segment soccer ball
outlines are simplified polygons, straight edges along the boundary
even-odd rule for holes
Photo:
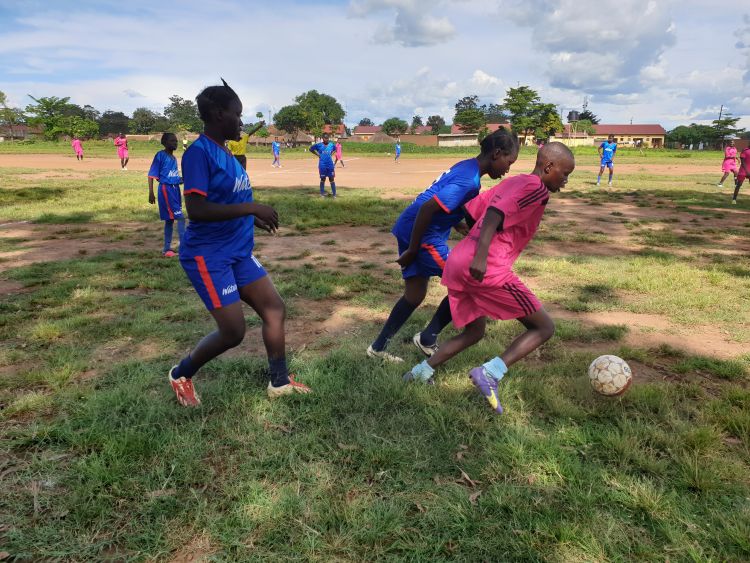
[[[600,394],[607,396],[616,396],[625,392],[632,382],[632,371],[626,362],[622,359],[613,355],[604,355],[595,359],[591,364],[588,371],[590,383],[595,391]]]

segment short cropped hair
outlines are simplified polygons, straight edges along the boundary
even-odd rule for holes
[[[219,109],[227,109],[230,103],[235,100],[239,101],[239,97],[233,89],[222,79],[222,86],[211,86],[206,88],[196,97],[196,101],[200,118],[205,123],[210,120],[212,111]]]
[[[489,154],[495,150],[499,150],[505,155],[509,155],[518,151],[519,147],[519,141],[517,135],[503,128],[500,128],[484,138],[480,144],[482,154]]]

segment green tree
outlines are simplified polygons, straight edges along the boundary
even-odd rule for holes
[[[373,121],[369,118],[364,118],[360,120],[358,124],[360,126],[372,126],[374,125]]]
[[[411,127],[411,131],[414,135],[418,127],[422,127],[423,125],[422,117],[418,115],[414,115],[412,119]]]
[[[485,115],[480,109],[465,109],[458,112],[454,118],[453,123],[461,128],[465,133],[479,133],[481,129],[486,126]]]
[[[382,127],[382,131],[387,135],[391,136],[405,134],[409,126],[407,122],[397,117],[392,117],[383,122]]]
[[[726,113],[721,119],[713,120],[712,123],[716,131],[716,137],[721,140],[732,137],[736,137],[745,131],[745,129],[736,127],[737,124],[740,119],[739,117],[733,117],[730,113]]]
[[[136,108],[133,113],[129,123],[129,128],[132,133],[141,134],[147,134],[159,131],[164,131],[169,129],[169,121],[163,116],[147,108]]]
[[[540,103],[535,106],[535,137],[545,139],[564,129],[564,126],[554,104],[546,103]]]
[[[594,125],[590,120],[586,119],[582,119],[575,123],[573,127],[576,132],[584,132],[589,135],[594,135],[596,132]]]
[[[78,115],[65,116],[58,120],[55,126],[54,132],[56,136],[62,135],[66,135],[70,137],[76,136],[80,138],[89,138],[96,137],[99,133],[99,124],[94,121]]]
[[[87,104],[82,107],[84,113],[83,117],[90,120],[98,122],[102,114],[97,109],[90,105]]]
[[[476,95],[472,95],[470,96],[466,96],[457,101],[455,105],[455,110],[456,114],[462,111],[467,110],[472,110],[479,109],[479,97]]]
[[[168,120],[172,129],[176,131],[188,131],[198,133],[202,131],[203,127],[198,111],[197,106],[192,100],[184,99],[177,95],[169,97],[170,103],[164,110],[164,115]]]
[[[295,101],[305,113],[307,117],[310,129],[316,128],[325,124],[333,125],[342,123],[345,116],[345,112],[337,100],[333,97],[324,93],[320,93],[316,90],[311,90],[295,97]]]
[[[534,90],[527,86],[518,86],[520,87],[507,89],[504,105],[510,116],[513,129],[516,133],[525,137],[529,135],[536,127],[537,107],[540,101],[538,93]]]
[[[59,98],[54,96],[37,98],[30,95],[29,96],[36,104],[29,104],[26,108],[26,112],[31,116],[28,121],[32,125],[42,126],[45,139],[52,140],[56,139],[60,133],[56,131],[56,127],[59,120],[66,115],[66,111],[68,108],[69,97]]]
[[[484,113],[485,117],[485,121],[488,123],[504,123],[508,121],[508,114],[504,110],[502,104],[484,104],[479,109]]]
[[[8,105],[6,94],[0,90],[0,125],[7,127],[10,133],[11,141],[15,135],[16,128],[24,122],[25,118],[24,112],[19,108],[12,107]]]
[[[428,117],[426,121],[426,125],[430,127],[433,135],[439,134],[442,128],[445,127],[445,120],[441,116],[437,115],[433,115]]]
[[[710,146],[717,144],[720,140],[719,135],[715,127],[692,123],[688,126],[679,126],[668,132],[665,140],[670,143],[678,143],[688,146],[691,144],[698,145],[701,141]]]
[[[121,112],[106,110],[102,115],[99,121],[100,134],[104,136],[119,133],[129,133],[130,131],[129,125],[130,119],[128,116]]]
[[[579,115],[579,120],[587,120],[591,123],[595,125],[600,123],[599,119],[594,113],[587,109],[584,109]]]
[[[292,141],[296,141],[297,136],[300,131],[306,128],[307,123],[305,113],[298,104],[291,105],[282,107],[274,116],[274,122],[277,128],[285,132],[290,136]]]

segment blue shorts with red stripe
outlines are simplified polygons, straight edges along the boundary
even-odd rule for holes
[[[165,221],[169,220],[182,219],[184,218],[181,205],[181,194],[179,184],[159,184],[157,197],[160,219]]]
[[[239,289],[267,275],[266,271],[258,260],[252,254],[242,257],[200,256],[180,256],[180,262],[193,286],[203,301],[208,310],[212,310],[227,306],[240,300]]]
[[[335,170],[332,163],[331,165],[319,165],[319,175],[321,179],[326,178],[335,178]]]
[[[427,278],[435,276],[441,277],[449,252],[448,246],[442,241],[423,241],[417,256],[416,260],[406,267],[402,269],[402,278],[407,279],[418,276]],[[408,249],[409,243],[397,238],[399,255],[400,255]]]

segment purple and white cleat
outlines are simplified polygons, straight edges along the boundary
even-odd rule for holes
[[[494,411],[498,414],[503,414],[503,409],[499,402],[497,381],[489,375],[483,367],[480,366],[472,369],[469,373],[469,377],[474,385],[487,400]]]

